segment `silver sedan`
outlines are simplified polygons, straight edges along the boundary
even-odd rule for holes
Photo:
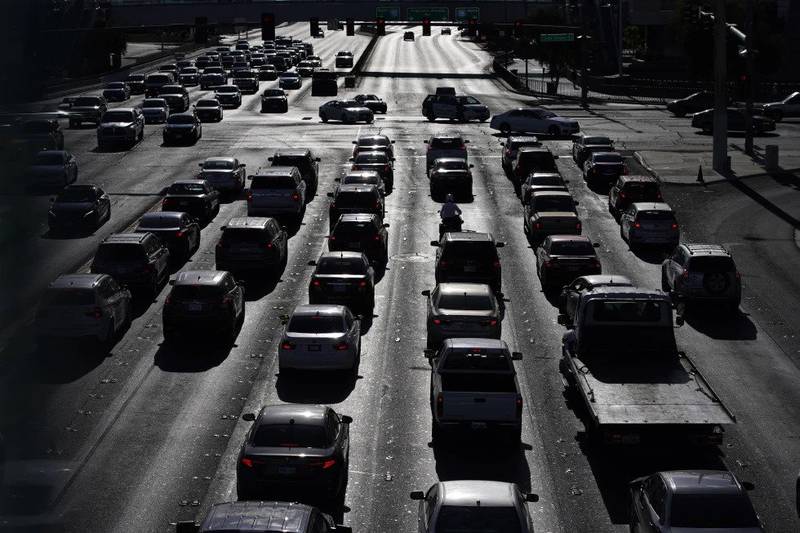
[[[340,305],[298,305],[290,317],[286,317],[286,325],[279,346],[279,370],[283,374],[290,370],[350,370],[355,374],[359,367],[361,346],[360,337],[360,317],[355,317],[347,307]]]

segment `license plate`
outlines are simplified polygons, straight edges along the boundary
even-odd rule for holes
[[[487,429],[487,424],[484,422],[472,422],[471,421],[470,426],[472,430],[483,430]]]
[[[339,284],[337,285],[331,285],[332,288],[334,292],[340,293],[344,293],[347,289],[347,285]]]
[[[291,475],[296,473],[296,467],[292,466],[278,466],[277,470],[279,474],[284,475]]]
[[[201,311],[203,306],[199,303],[189,303],[187,307],[189,311],[196,312]]]
[[[465,273],[466,272],[474,273],[477,272],[477,267],[475,266],[465,266],[464,269]]]
[[[189,203],[188,201],[179,201],[178,204],[182,206],[186,206],[190,204]]]
[[[320,351],[321,349],[320,345],[308,345],[308,351]]]
[[[361,242],[355,241],[351,242],[348,242],[347,245],[349,247],[359,247]]]

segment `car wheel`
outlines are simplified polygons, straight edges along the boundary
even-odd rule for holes
[[[667,294],[671,294],[671,289],[669,285],[668,280],[664,272],[662,272],[661,279],[661,290]]]
[[[774,110],[776,111],[769,112],[768,116],[777,122],[781,121],[783,117],[783,112],[778,110]]]
[[[329,119],[327,115],[327,114],[321,114],[320,116],[321,120],[325,123],[327,123]]]
[[[561,131],[559,127],[555,125],[551,125],[548,129],[548,134],[554,137],[560,137],[561,135]]]
[[[428,113],[426,116],[427,120],[431,122],[434,122],[436,117],[435,116],[433,113]]]
[[[686,111],[681,109],[674,111],[674,116],[680,118],[685,117],[686,113]]]
[[[510,126],[508,123],[504,123],[500,125],[500,130],[502,134],[506,135],[510,134],[511,130]]]

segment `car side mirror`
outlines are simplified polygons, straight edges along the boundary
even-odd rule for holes
[[[502,145],[500,146],[504,146],[507,144],[504,142],[499,143]]]
[[[470,140],[466,139],[468,140],[464,140],[463,143],[465,144],[470,143]]]
[[[255,417],[256,418],[254,413],[244,413],[241,417],[242,420],[249,422],[255,421]]]
[[[317,266],[317,262],[315,260],[311,260],[307,262],[308,266]]]
[[[522,360],[523,358],[523,354],[520,352],[512,352],[511,357],[512,360],[517,361]]]
[[[557,317],[557,323],[564,326],[568,326],[569,324],[569,320],[566,314],[559,314]]]
[[[334,194],[331,192],[326,193],[327,197],[332,198],[334,197]]]
[[[425,495],[423,491],[414,491],[410,493],[410,498],[413,500],[423,500],[425,499]]]
[[[341,182],[341,178],[334,178],[334,181],[337,182]]]
[[[392,143],[390,144],[395,144],[396,141],[394,140],[389,141]]]
[[[534,503],[539,501],[539,497],[537,494],[533,493],[529,493],[525,495],[525,501],[530,502]]]
[[[354,158],[349,158],[348,161],[353,162],[354,160]]]
[[[203,167],[203,163],[199,163],[198,165],[201,169]]]
[[[430,240],[430,245],[436,247],[440,246],[439,245],[439,241],[432,240],[431,242]]]
[[[429,290],[423,290],[422,292],[421,290],[421,295],[428,297],[430,297],[431,291]]]
[[[352,144],[356,145],[357,143],[358,142],[354,140],[353,142],[352,140]]]
[[[592,243],[592,245],[594,248],[598,248],[600,247],[600,243],[599,242],[596,242]]]
[[[684,325],[685,321],[684,317],[680,314],[676,316],[675,321],[676,326],[680,327]]]
[[[474,168],[474,165],[473,164],[469,164],[469,168]]]
[[[320,162],[321,160],[321,158],[317,157],[315,159],[316,162]]]
[[[350,424],[353,422],[353,418],[347,415],[340,415],[340,421],[345,424]]]
[[[426,144],[430,143],[429,142],[429,140],[424,140],[423,142]]]
[[[501,248],[505,247],[506,243],[501,241],[497,242],[495,243],[496,248]]]
[[[747,481],[742,481],[744,482],[741,482],[742,487],[747,491],[751,491],[755,489],[755,485],[751,482]]]
[[[175,280],[174,279],[170,279],[169,281],[169,285],[172,286],[176,285],[175,284]]]
[[[382,226],[385,228],[389,228],[390,226],[390,224],[388,223],[384,223]]]
[[[575,200],[573,200],[574,205],[577,205],[575,206],[579,205],[579,201]]]

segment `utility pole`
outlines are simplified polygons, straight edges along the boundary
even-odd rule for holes
[[[714,51],[715,55],[714,68],[715,75],[714,86],[714,93],[715,101],[713,123],[713,156],[712,161],[714,170],[722,174],[727,175],[730,169],[728,164],[727,147],[727,70],[726,41],[727,26],[726,21],[725,0],[716,0],[714,16]]]
[[[581,26],[580,45],[579,50],[581,65],[580,83],[581,89],[581,106],[585,108],[588,106],[588,77],[587,60],[589,41],[588,30],[588,26],[586,18],[587,14],[586,3],[589,0],[582,0],[579,5],[581,22]]]
[[[743,52],[746,56],[746,69],[745,92],[746,103],[745,118],[745,154],[752,156],[754,147],[752,122],[753,106],[753,81],[754,59],[755,51],[753,48],[753,0],[746,0],[745,28],[745,49]]]
[[[617,13],[618,47],[618,74],[621,78],[623,74],[623,30],[622,32],[623,24],[622,17],[623,13],[622,4],[622,0],[617,0]]]

